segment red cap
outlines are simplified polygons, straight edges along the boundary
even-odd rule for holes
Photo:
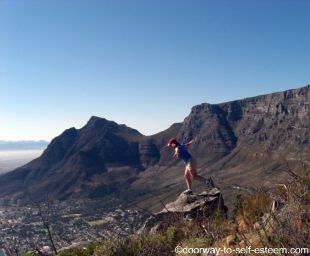
[[[169,146],[173,143],[176,144],[177,142],[178,141],[174,138],[170,138],[172,139],[169,139],[167,146]]]

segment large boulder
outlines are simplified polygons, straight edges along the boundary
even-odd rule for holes
[[[201,217],[209,217],[216,213],[216,212],[220,212],[226,216],[227,212],[227,208],[224,203],[221,191],[217,188],[212,188],[212,189],[204,191],[198,194],[185,194],[183,193],[178,196],[176,200],[165,205],[163,209],[159,212],[154,214],[147,219],[142,227],[139,231],[139,233],[143,233],[148,232],[153,233],[166,227],[170,225],[183,218],[195,219]]]

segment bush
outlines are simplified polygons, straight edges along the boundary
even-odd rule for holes
[[[246,196],[238,195],[236,204],[235,205],[236,209],[235,210],[237,216],[241,215],[248,224],[253,224],[258,221],[260,221],[261,218],[265,213],[270,212],[272,204],[272,199],[263,188],[261,188],[251,195]]]
[[[274,214],[273,218],[276,223],[275,224],[273,239],[277,241],[278,244],[288,247],[295,247],[297,248],[310,247],[310,176],[310,165],[303,164],[300,172],[296,173],[290,172],[290,178],[286,183],[282,185],[282,191],[278,190],[276,195],[284,204],[283,208],[279,212]]]
[[[269,194],[260,189],[253,194],[248,196],[238,196],[235,207],[236,218],[241,217],[249,224],[259,223],[257,233],[259,235],[261,245],[268,247],[291,248],[310,248],[310,166],[303,164],[297,173],[290,170],[288,170],[289,177],[284,184],[278,184],[276,189]],[[282,206],[274,211],[271,210],[271,205],[274,200]]]

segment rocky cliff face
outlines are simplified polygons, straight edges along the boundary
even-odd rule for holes
[[[241,142],[246,142],[251,145],[256,144],[264,144],[265,151],[269,151],[282,149],[286,145],[292,145],[296,150],[303,149],[308,142],[310,131],[309,109],[310,97],[310,85],[300,89],[251,98],[235,102],[232,104],[221,104],[221,108],[225,111],[226,115],[234,130],[236,137],[240,138]],[[231,108],[234,104],[235,111]]]
[[[215,181],[224,186],[223,193],[227,193],[229,188],[236,186],[244,186],[250,176],[252,185],[260,181],[267,181],[271,178],[276,178],[282,176],[281,167],[284,160],[295,160],[302,156],[309,157],[310,121],[310,85],[298,89],[219,104],[209,104],[205,103],[192,108],[191,112],[182,123],[175,124],[163,132],[150,136],[144,136],[137,131],[124,125],[120,125],[102,118],[92,117],[86,125],[80,129],[70,128],[52,141],[41,157],[24,166],[4,175],[0,176],[0,197],[11,196],[22,197],[28,194],[39,196],[48,193],[53,195],[57,198],[64,199],[70,197],[96,197],[118,192],[125,189],[147,191],[158,195],[164,193],[173,195],[183,189],[182,172],[183,166],[171,158],[172,152],[165,146],[169,137],[176,137],[182,142],[194,139],[195,143],[191,150],[198,160],[199,166],[199,172],[203,175],[215,175]],[[148,198],[142,193],[132,199],[141,201]]]
[[[178,135],[179,138],[185,141],[194,138],[199,147],[204,150],[206,154],[220,156],[228,154],[234,149],[244,144],[248,149],[254,145],[261,146],[263,151],[267,153],[271,151],[281,150],[290,145],[296,150],[306,149],[309,144],[310,126],[310,85],[299,89],[255,97],[237,101],[214,105],[208,104],[203,104],[193,107],[191,113],[184,121]]]

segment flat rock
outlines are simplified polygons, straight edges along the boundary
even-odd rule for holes
[[[206,217],[212,215],[219,210],[226,215],[227,211],[227,208],[224,204],[221,192],[218,188],[212,188],[212,189],[204,191],[198,194],[192,194],[188,195],[183,193],[178,196],[175,201],[169,203],[165,205],[163,209],[159,212],[154,214],[147,219],[142,227],[138,232],[139,233],[149,232],[153,233],[168,225],[172,224],[177,221],[183,218],[192,218],[194,219],[202,215]]]

